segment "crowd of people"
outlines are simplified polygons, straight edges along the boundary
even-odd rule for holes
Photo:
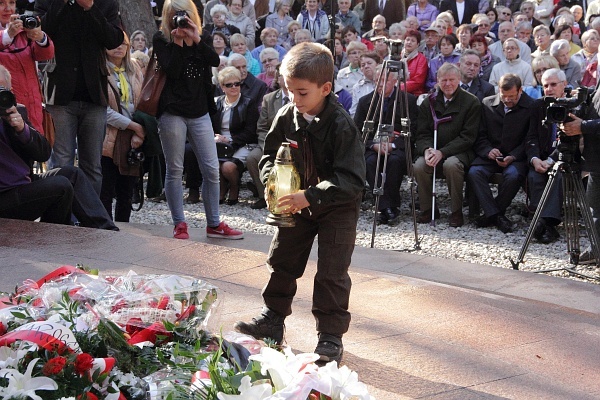
[[[120,23],[117,2],[36,0],[32,13],[41,24],[26,27],[13,0],[0,0],[1,62],[14,82],[10,89],[27,111],[27,125],[43,138],[46,109],[53,118],[56,131],[48,164],[51,169],[77,166],[102,203],[109,220],[128,222],[140,178],[126,174],[113,158],[120,131],[131,131],[130,147],[137,150],[151,136],[159,136],[162,147],[158,182],[164,192],[155,198],[167,200],[173,219],[175,238],[188,238],[182,202],[205,204],[208,236],[241,239],[244,233],[230,227],[219,217],[219,204],[237,205],[242,172],[250,172],[249,186],[256,198],[251,208],[266,208],[259,168],[266,136],[278,110],[291,100],[278,66],[288,51],[303,42],[323,43],[332,49],[335,66],[332,93],[361,130],[373,99],[384,107],[383,118],[391,120],[393,99],[399,89],[409,92],[398,104],[394,131],[406,131],[401,118],[410,117],[411,149],[398,136],[386,147],[369,137],[365,138],[366,180],[372,187],[378,180],[377,159],[388,154],[385,188],[379,202],[378,223],[394,225],[399,220],[400,185],[407,172],[406,156],[412,153],[420,207],[418,222],[427,223],[441,215],[431,200],[434,177],[445,177],[451,199],[448,222],[454,228],[464,224],[463,199],[465,192],[479,203],[483,212],[475,221],[478,226],[496,225],[503,233],[513,230],[505,212],[521,186],[527,190],[529,211],[535,210],[552,164],[557,161],[556,132],[566,127],[544,124],[544,96],[562,97],[581,86],[597,86],[598,47],[600,43],[600,0],[590,2],[539,0],[419,0],[408,4],[400,0],[335,0],[214,0],[208,1],[168,0],[155,7],[159,30],[153,36],[137,29],[128,36]],[[154,125],[136,111],[146,66],[154,55],[167,76]],[[534,234],[544,244],[558,239],[556,227],[560,222],[560,193],[555,194]],[[377,80],[389,70],[381,66],[392,58],[405,60],[408,72],[403,78],[389,72],[385,85]],[[0,182],[0,196],[15,188],[14,179]],[[497,196],[488,189],[493,176],[501,174]],[[390,40],[402,41],[400,54],[390,54]],[[173,26],[173,16],[183,11],[186,24]],[[0,206],[0,216],[13,216],[14,207]],[[9,111],[3,116],[8,136],[11,129]],[[182,176],[189,192],[183,195]],[[41,81],[30,78],[40,71]]]
[[[397,225],[400,217],[401,183],[407,174],[416,181],[419,207],[417,223],[431,223],[442,216],[436,200],[436,179],[444,176],[449,194],[448,227],[455,228],[465,225],[465,200],[476,209],[472,219],[479,228],[494,226],[505,234],[515,229],[506,212],[520,189],[527,191],[529,213],[545,203],[532,236],[545,245],[558,240],[563,192],[556,166],[569,161],[577,171],[588,171],[587,194],[597,231],[600,227],[599,162],[600,89],[590,99],[589,113],[552,120],[547,119],[548,104],[597,86],[598,47],[600,43],[600,0],[587,3],[576,0],[418,0],[407,5],[403,0],[253,0],[167,0],[157,5],[158,30],[152,34],[137,30],[128,35],[120,22],[117,0],[35,0],[31,16],[16,10],[15,0],[0,0],[0,217],[118,230],[113,221],[128,222],[143,172],[148,172],[147,196],[166,200],[171,214],[175,239],[189,239],[183,204],[203,202],[208,238],[241,239],[245,234],[222,221],[219,205],[237,206],[242,174],[247,170],[251,178],[246,184],[256,198],[251,208],[266,209],[265,182],[275,163],[280,144],[287,140],[300,176],[300,191],[277,198],[277,207],[294,214],[295,227],[277,229],[269,253],[270,279],[263,289],[264,309],[254,320],[236,322],[235,330],[282,344],[298,278],[302,276],[316,236],[320,249],[312,305],[319,337],[316,351],[322,364],[343,359],[342,337],[351,323],[348,308],[351,282],[348,274],[362,198],[370,190],[377,196],[377,224]],[[141,107],[145,78],[160,73],[165,80],[152,109]],[[48,161],[48,170],[34,175],[32,165]],[[140,171],[140,149],[153,154]],[[590,248],[579,257],[579,262],[594,260]],[[551,174],[558,181],[551,189],[546,185]],[[123,147],[134,162],[122,161]],[[51,116],[54,130],[46,130]],[[184,197],[183,178],[189,191]]]

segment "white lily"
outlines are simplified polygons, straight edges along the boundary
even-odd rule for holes
[[[217,394],[218,400],[262,400],[266,399],[270,396],[272,392],[272,388],[270,384],[266,383],[259,384],[252,386],[251,380],[249,376],[244,376],[241,381],[239,389],[240,395],[235,395],[225,394],[221,392]]]
[[[0,376],[8,379],[8,386],[4,388],[0,388],[0,394],[2,399],[25,398],[29,397],[33,400],[44,400],[34,392],[38,390],[57,390],[58,386],[55,381],[47,377],[33,377],[31,376],[33,369],[39,358],[36,358],[29,363],[25,373],[21,374],[18,370],[9,368],[0,369]]]
[[[20,349],[14,350],[6,346],[2,346],[0,349],[0,369],[5,368],[16,368],[20,359],[22,359],[29,350],[24,349]]]
[[[261,363],[261,373],[265,374],[269,374],[277,393],[287,387],[294,379],[299,374],[306,374],[316,370],[316,366],[312,363],[319,357],[314,354],[301,354],[297,356],[293,354],[291,348],[286,347],[283,353],[271,348],[263,347],[259,355],[251,355],[248,359],[257,361]]]
[[[326,379],[330,380],[331,384],[331,391],[328,395],[334,400],[372,400],[373,398],[368,392],[367,386],[358,380],[358,374],[350,369],[346,366],[339,368],[336,362],[331,362],[323,367],[319,368],[319,375]]]

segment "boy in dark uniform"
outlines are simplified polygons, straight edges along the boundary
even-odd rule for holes
[[[293,213],[296,226],[291,228],[279,228],[273,239],[267,261],[271,276],[262,293],[265,305],[260,316],[248,323],[239,321],[235,325],[235,330],[261,339],[269,337],[279,343],[283,342],[285,317],[292,313],[291,304],[297,289],[296,280],[303,275],[315,236],[318,235],[318,257],[317,272],[314,280],[312,312],[315,318],[319,339],[315,352],[320,355],[320,362],[340,361],[343,353],[342,336],[349,329],[350,317],[348,310],[351,282],[348,271],[354,247],[359,209],[365,178],[365,163],[360,134],[352,119],[337,101],[332,89],[334,63],[330,51],[320,44],[304,43],[293,47],[283,59],[280,69],[292,102],[280,110],[265,140],[264,155],[260,162],[261,178],[265,183],[275,161],[277,151],[282,142],[289,142],[296,167],[301,176],[302,186],[299,192],[281,197],[278,204]]]

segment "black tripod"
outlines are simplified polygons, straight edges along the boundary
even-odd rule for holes
[[[409,118],[408,95],[406,88],[406,78],[408,71],[406,63],[399,59],[401,41],[389,41],[391,60],[385,60],[376,83],[376,89],[380,87],[386,88],[389,73],[398,73],[398,79],[395,85],[395,93],[391,123],[384,123],[383,118],[384,114],[383,95],[377,96],[377,103],[375,104],[376,95],[372,97],[363,127],[363,139],[365,143],[374,131],[375,125],[373,117],[379,112],[379,123],[372,142],[379,144],[380,149],[385,149],[382,160],[381,150],[377,152],[377,157],[374,182],[372,190],[374,197],[374,216],[372,228],[371,247],[373,249],[375,239],[380,196],[384,194],[388,156],[388,149],[396,135],[394,131],[398,101],[401,91],[405,118],[401,118],[402,130],[400,134],[404,137],[406,168],[410,190],[415,241],[414,250],[420,250],[420,240],[418,236],[416,217],[415,182],[412,161],[410,122]],[[381,165],[381,181],[378,185]],[[380,85],[383,79],[383,86]]]
[[[567,250],[569,254],[571,264],[578,265],[580,253],[580,236],[578,220],[578,205],[583,218],[584,223],[590,242],[592,251],[596,260],[600,260],[600,251],[598,234],[595,229],[593,219],[585,198],[585,191],[580,176],[580,168],[578,163],[574,161],[573,155],[577,150],[579,136],[569,138],[563,132],[559,132],[560,141],[558,145],[559,161],[555,163],[549,174],[549,178],[529,228],[518,258],[516,262],[510,259],[513,269],[518,269],[524,258],[540,216],[556,181],[559,172],[562,176],[562,184],[564,219],[563,223],[566,232]],[[559,271],[563,271],[590,279],[597,279],[581,273],[572,268],[560,268],[536,271],[540,273]]]

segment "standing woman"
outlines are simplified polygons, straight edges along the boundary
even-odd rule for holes
[[[255,22],[245,15],[243,11],[245,0],[228,0],[227,3],[229,12],[228,13],[226,19],[227,24],[233,25],[239,29],[240,33],[244,35],[246,39],[248,48],[251,50],[255,48]]]
[[[39,82],[36,65],[36,61],[50,60],[54,55],[54,45],[50,38],[39,27],[31,29],[23,29],[23,23],[16,14],[16,4],[14,0],[0,0],[0,32],[2,39],[0,43],[0,64],[6,67],[12,76],[12,90],[18,103],[24,104],[28,111],[28,116],[31,123],[36,130],[44,134],[42,123],[42,99]]]
[[[203,179],[202,184],[202,195],[207,222],[207,237],[238,239],[243,238],[243,233],[233,229],[219,219],[219,165],[209,110],[215,107],[212,88],[210,67],[218,67],[220,57],[205,43],[201,41],[201,22],[195,4],[190,0],[166,0],[164,5],[160,30],[153,37],[153,47],[159,63],[166,74],[166,82],[160,97],[157,114],[160,136],[166,163],[165,193],[174,224],[173,236],[178,239],[189,239],[183,209],[183,190],[182,186],[183,164],[186,138],[190,143],[199,164]],[[179,28],[172,25],[172,18],[178,10],[186,13],[187,27]]]
[[[305,3],[306,9],[304,10],[298,15],[297,20],[301,25],[303,29],[307,29],[311,34],[313,42],[328,38],[329,27],[329,23],[327,15],[323,10],[319,9],[318,0],[306,0]]]
[[[407,14],[408,18],[412,16],[416,17],[419,23],[419,31],[424,32],[431,24],[436,18],[439,13],[438,8],[431,4],[430,4],[428,0],[417,0],[408,7]]]
[[[144,54],[148,54],[149,49],[147,48],[148,42],[147,37],[145,32],[141,30],[137,30],[132,33],[130,41],[131,43],[131,53],[136,51],[140,51],[144,53]]]
[[[102,153],[102,187],[100,195],[101,200],[108,214],[113,218],[112,208],[113,198],[116,198],[114,221],[129,222],[130,217],[133,191],[136,180],[134,176],[121,175],[118,168],[113,161],[113,153],[119,130],[129,129],[135,132],[131,139],[130,148],[139,148],[144,141],[145,133],[143,127],[131,119],[138,102],[143,80],[142,72],[137,62],[132,61],[130,53],[130,44],[128,36],[125,32],[123,44],[112,50],[106,50],[107,58],[107,68],[109,72],[108,81],[109,88],[108,93],[107,124]]]
[[[293,21],[293,18],[289,15],[291,0],[277,0],[275,3],[275,12],[267,16],[265,24],[265,27],[270,27],[276,29],[278,32],[278,39],[277,44],[281,46],[288,40],[288,24]]]

